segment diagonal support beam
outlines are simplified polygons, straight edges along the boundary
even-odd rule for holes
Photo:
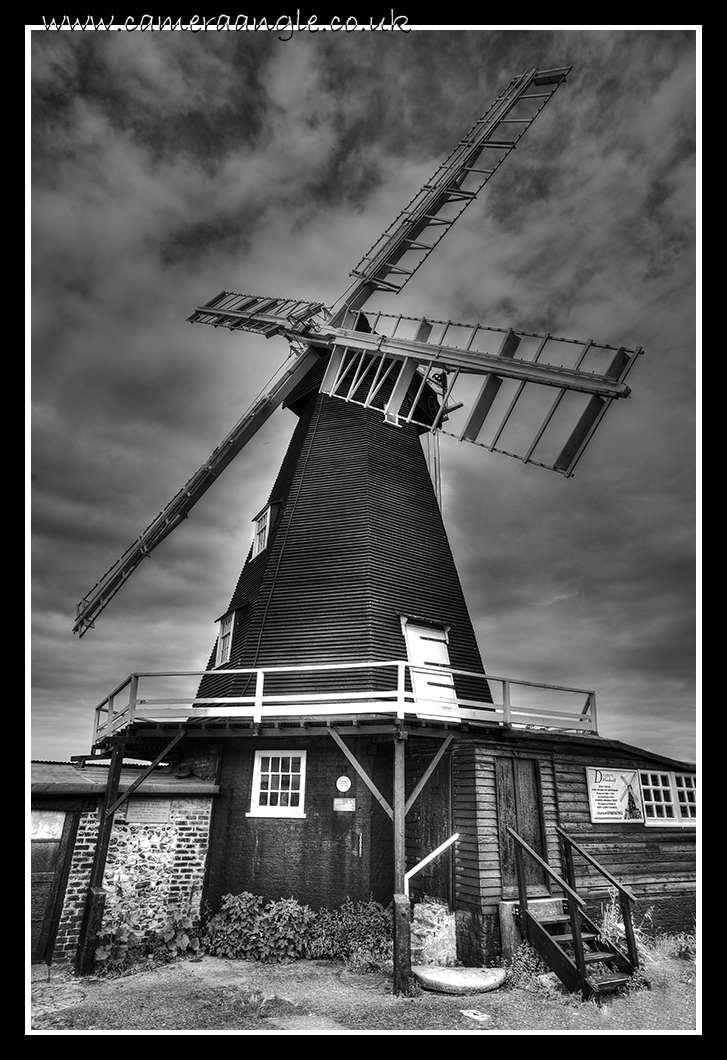
[[[406,816],[435,770],[444,754],[453,740],[453,736],[451,733],[445,740],[406,802],[404,810],[404,816]]]
[[[182,738],[185,734],[187,730],[181,729],[157,757],[134,781],[125,792],[118,797],[109,807],[105,812],[105,817],[111,817],[121,804],[127,801],[130,796],[152,772],[156,767],[168,754],[172,749]]]
[[[328,731],[343,753],[385,811],[391,820],[393,817],[393,812],[392,808],[376,786],[371,778],[356,758],[352,751],[348,747],[335,729],[329,726]]]

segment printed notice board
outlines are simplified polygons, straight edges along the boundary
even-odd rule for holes
[[[644,823],[638,771],[603,767],[586,767],[586,771],[590,812],[592,822],[608,822]]]

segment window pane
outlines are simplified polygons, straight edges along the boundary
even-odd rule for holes
[[[66,815],[64,811],[32,810],[31,815],[31,839],[61,839]]]
[[[257,753],[255,757],[256,769],[254,777],[254,788],[255,794],[251,811],[254,816],[255,807],[267,810],[271,816],[302,815],[304,803],[303,796],[305,761],[305,754],[294,755],[284,752],[277,755]]]

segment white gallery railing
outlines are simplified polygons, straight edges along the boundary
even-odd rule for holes
[[[590,690],[570,688],[441,667],[429,668],[396,661],[241,669],[132,674],[95,708],[93,743],[142,723],[165,723],[221,720],[260,723],[274,719],[296,721],[346,715],[371,715],[393,719],[424,719],[446,723],[485,722],[509,727],[545,729],[597,733],[595,693]],[[202,678],[241,677],[248,675],[249,694],[225,696],[198,696]],[[382,671],[385,676],[373,683],[385,687],[359,691],[346,690],[345,675],[354,676],[355,670]],[[299,681],[304,677],[307,691],[294,693],[271,690],[271,677],[279,687],[286,674]],[[422,679],[442,691],[429,697],[421,695]],[[468,698],[460,696],[454,685],[467,686]],[[315,689],[315,676],[323,678],[320,692]],[[470,693],[481,686],[482,697]],[[342,687],[336,688],[335,679],[340,675]]]

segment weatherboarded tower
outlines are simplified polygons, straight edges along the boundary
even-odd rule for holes
[[[438,714],[456,713],[456,696],[491,699],[477,645],[416,426],[401,428],[385,423],[378,412],[319,393],[322,372],[315,369],[291,397],[290,405],[300,418],[267,505],[255,521],[252,546],[227,610],[219,619],[219,635],[208,666],[225,672],[202,679],[199,698],[249,696],[255,685],[254,668],[272,670],[265,682],[266,694],[294,704],[299,718],[280,727],[284,765],[305,763],[305,777],[282,771],[283,790],[255,791],[258,816],[250,816],[251,785],[260,773],[260,758],[268,764],[279,756],[269,738],[224,744],[220,781],[231,796],[214,816],[208,898],[214,905],[223,894],[242,889],[268,895],[301,894],[316,905],[336,905],[348,897],[390,900],[394,866],[391,830],[386,814],[342,753],[340,744],[326,734],[310,738],[303,696],[319,711],[322,696],[330,697],[327,722],[346,725],[350,749],[391,800],[394,729],[387,735],[362,712],[353,736],[349,716],[337,715],[337,704],[350,713],[359,697],[362,711],[397,687],[399,659],[442,669],[441,675],[415,675],[425,715],[430,698]],[[303,832],[297,822],[287,829],[281,818],[311,818]],[[343,793],[335,787],[343,772],[352,785]],[[450,668],[483,677],[452,678]],[[440,889],[448,900],[450,886],[441,880]],[[405,687],[412,692],[411,674],[405,675]],[[410,843],[422,844],[410,830]]]

